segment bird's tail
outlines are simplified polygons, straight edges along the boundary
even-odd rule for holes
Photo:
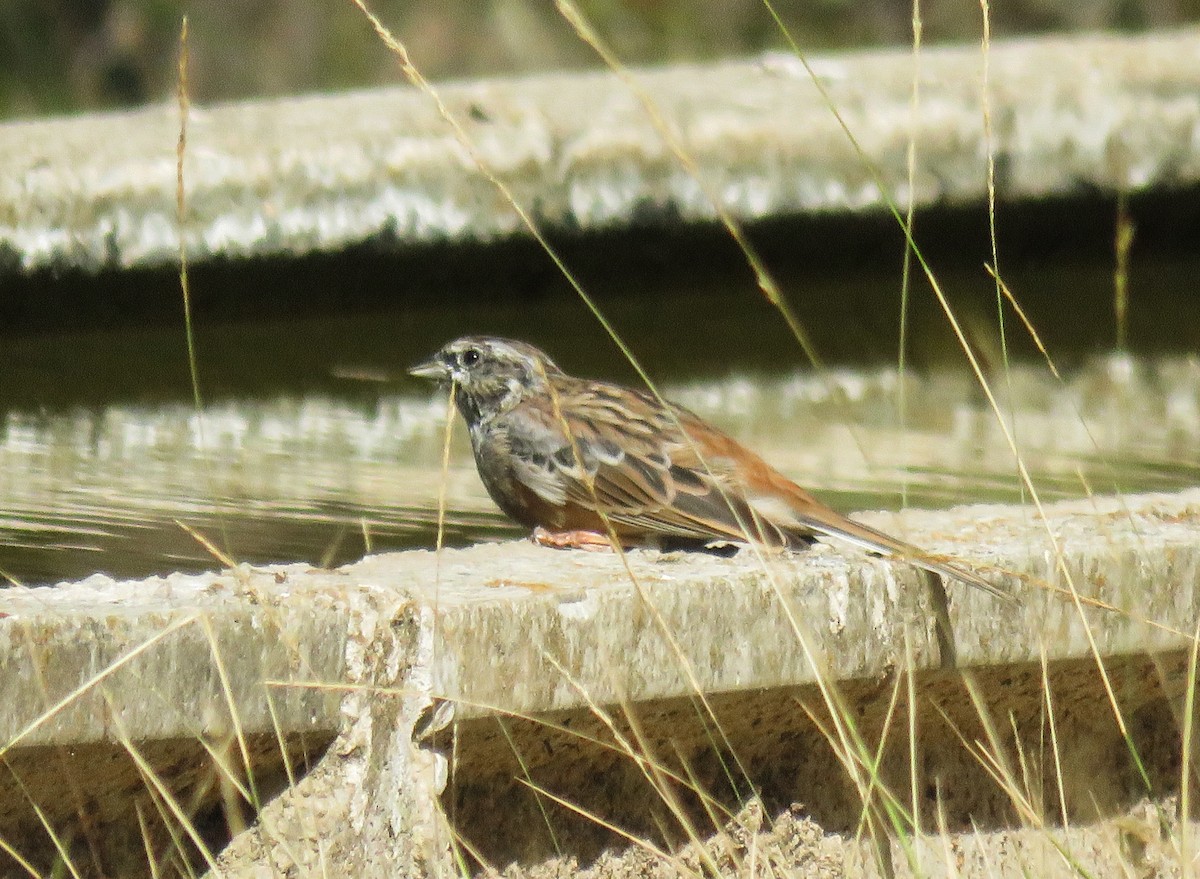
[[[920,549],[866,525],[837,514],[827,518],[800,513],[798,517],[802,528],[788,534],[795,538],[797,544],[810,541],[812,532],[838,540],[844,541],[873,553],[905,562],[933,573],[965,583],[1010,602],[1016,602],[1015,597],[1006,590],[994,585],[973,572],[958,564],[933,557]]]

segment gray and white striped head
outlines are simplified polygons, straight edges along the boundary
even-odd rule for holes
[[[549,376],[563,373],[546,354],[533,346],[521,341],[481,336],[466,336],[448,343],[426,361],[408,370],[412,375],[456,386],[456,402],[468,425],[474,425],[514,406],[527,394],[543,389]]]

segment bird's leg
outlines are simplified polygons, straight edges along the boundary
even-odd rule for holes
[[[612,542],[607,534],[585,530],[551,531],[541,526],[536,526],[531,535],[532,541],[541,546],[556,548],[573,548],[591,551],[611,551],[613,547]]]

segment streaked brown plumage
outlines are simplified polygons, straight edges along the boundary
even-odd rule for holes
[[[536,541],[555,546],[607,546],[610,531],[627,545],[658,536],[684,541],[752,540],[770,547],[800,547],[826,535],[964,582],[1003,597],[1011,596],[961,566],[930,557],[916,548],[837,513],[768,465],[758,456],[681,406],[660,404],[651,394],[610,383],[568,376],[547,355],[524,342],[485,337],[465,337],[446,344],[432,359],[412,369],[412,374],[456,385],[456,403],[468,426],[479,474],[491,497],[508,516],[533,530]]]

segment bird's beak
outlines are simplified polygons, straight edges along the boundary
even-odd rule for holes
[[[435,355],[435,356],[426,361],[412,367],[408,370],[409,374],[417,377],[441,381],[446,381],[450,379],[449,370],[443,361]]]

